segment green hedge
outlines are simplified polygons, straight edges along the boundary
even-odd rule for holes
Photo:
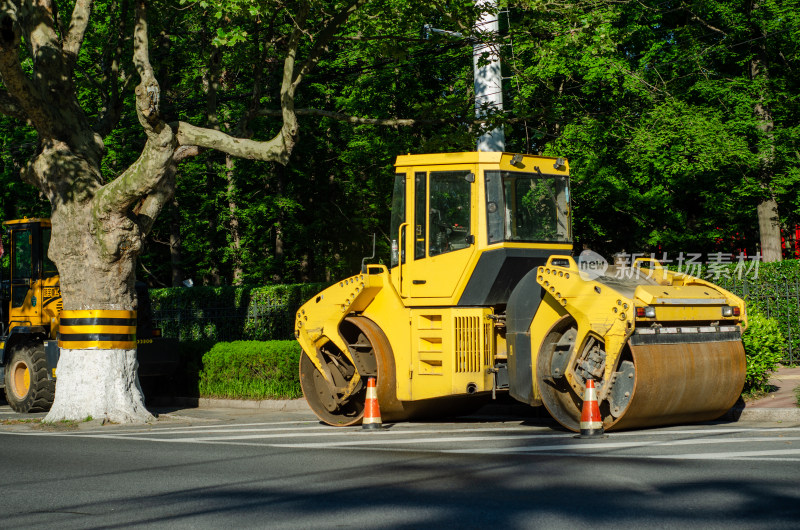
[[[218,343],[202,357],[203,368],[199,375],[199,393],[201,397],[248,399],[288,399],[300,397],[302,393],[299,385],[298,370],[301,349],[297,341],[239,341]]]
[[[770,374],[776,370],[777,366],[783,355],[784,340],[780,323],[773,319],[768,318],[756,310],[749,315],[749,325],[742,338],[746,355],[746,374],[744,394],[762,394],[768,391]]]
[[[201,286],[188,288],[174,288],[154,289],[150,291],[152,314],[155,325],[161,328],[164,336],[186,341],[214,341],[289,339],[293,337],[294,317],[300,306],[326,286],[319,284],[294,284],[267,286],[216,287]]]

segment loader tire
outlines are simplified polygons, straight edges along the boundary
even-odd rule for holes
[[[5,390],[6,400],[13,410],[20,413],[47,412],[53,404],[56,383],[47,377],[47,364],[43,343],[29,342],[15,349],[8,364],[5,368]]]

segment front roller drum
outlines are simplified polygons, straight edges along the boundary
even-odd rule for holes
[[[358,372],[361,379],[353,393],[342,401],[332,394],[327,383],[305,352],[302,353],[300,363],[300,383],[305,397],[311,409],[322,422],[334,426],[350,426],[360,424],[363,419],[367,378],[374,375],[377,379],[377,394],[381,415],[383,421],[395,421],[405,419],[407,415],[402,403],[396,399],[396,383],[394,357],[388,340],[377,324],[367,318],[354,316],[344,319],[340,329],[342,336],[349,347],[352,356],[355,356],[358,366],[353,366],[347,358],[330,342],[322,348],[322,355],[337,387],[345,387]]]
[[[741,340],[675,344],[657,344],[630,346],[635,369],[635,386],[629,406],[614,424],[614,429],[627,429],[669,424],[690,423],[715,420],[730,410],[739,398],[743,389],[746,373],[745,354]]]
[[[623,351],[620,367],[612,379],[609,395],[615,395],[614,384],[626,393],[616,401],[605,399],[599,403],[605,431],[638,428],[663,425],[709,421],[719,418],[733,406],[741,394],[745,377],[745,356],[741,340],[725,340],[668,344],[626,345]],[[552,377],[552,357],[559,354],[554,346],[569,329],[554,329],[544,345],[537,361],[537,380],[543,403],[554,418],[567,429],[578,432],[580,428],[580,419],[583,400],[567,382],[565,377]],[[623,378],[634,381],[621,382]]]

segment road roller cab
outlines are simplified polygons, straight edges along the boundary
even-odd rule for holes
[[[331,425],[351,425],[361,422],[367,376],[377,376],[379,405],[385,422],[453,410],[504,391],[532,406],[544,404],[553,416],[566,427],[577,431],[585,379],[594,379],[606,429],[711,419],[724,413],[737,399],[744,381],[744,357],[740,337],[745,305],[737,297],[705,281],[665,270],[653,260],[641,260],[628,269],[582,270],[572,256],[569,166],[565,159],[505,153],[474,152],[397,157],[390,227],[391,256],[389,265],[366,265],[360,273],[325,289],[298,310],[295,333],[303,349],[300,370],[304,394],[318,417]]]

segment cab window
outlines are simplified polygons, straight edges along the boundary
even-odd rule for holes
[[[32,239],[30,231],[26,230],[14,230],[12,236],[13,240],[12,249],[13,247],[12,266],[12,279],[32,278]]]
[[[405,196],[406,174],[396,174],[393,188],[392,209],[390,226],[391,242],[391,267],[396,267],[400,262],[405,263],[405,229],[401,234],[400,227],[405,221],[406,215],[405,211],[406,203]]]
[[[448,171],[446,172],[431,172],[430,177],[429,246],[429,257],[469,247],[470,226],[471,182],[469,171]]]

